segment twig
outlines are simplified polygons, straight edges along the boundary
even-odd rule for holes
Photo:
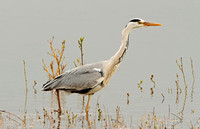
[[[82,38],[79,39],[81,40],[78,40],[79,47],[81,52],[81,65],[83,65],[83,54],[84,56],[83,49],[83,43],[84,37]]]
[[[77,66],[75,62],[74,60],[73,63],[75,66],[76,68]]]
[[[173,115],[179,119],[180,121],[181,123],[183,119],[176,115],[177,114],[171,113]]]
[[[176,123],[172,125],[172,129],[174,129],[174,127],[180,123],[182,123],[182,120],[184,120],[176,115],[177,114],[171,113],[173,115],[179,119],[179,122]]]
[[[193,102],[193,98],[194,90],[195,79],[194,72],[193,61],[191,57],[190,58],[191,64],[192,74],[193,80],[192,85],[191,98],[191,102]]]
[[[23,122],[24,125],[25,123],[25,121],[21,118],[13,113],[8,112],[4,110],[0,110],[0,112],[6,113],[16,117],[17,118]]]
[[[24,74],[25,80],[26,92],[28,92],[27,80],[26,73],[26,69],[25,60],[23,60],[24,68]]]
[[[63,55],[65,47],[65,39],[62,43],[62,46],[60,55],[59,64],[61,62]]]
[[[22,125],[20,123],[8,116],[6,116],[6,117],[15,122],[19,125]]]
[[[46,64],[45,63],[43,58],[42,60],[43,64],[43,68],[47,73],[49,77],[49,81],[52,77],[52,75],[50,74],[48,69],[50,68],[47,68]]]
[[[66,66],[67,66],[67,61],[65,64],[64,61],[65,57],[63,56],[65,48],[65,39],[62,43],[62,45],[61,50],[53,47],[53,43],[54,37],[52,37],[52,38],[49,42],[50,46],[50,50],[52,51],[48,52],[47,53],[54,58],[57,64],[57,67],[54,71],[54,63],[52,60],[48,67],[47,66],[44,61],[44,59],[42,59],[43,65],[44,70],[48,73],[49,79],[49,80],[56,77],[57,76],[63,73]],[[51,73],[49,71],[49,67],[51,70],[50,69]]]
[[[51,61],[50,66],[52,73],[53,78],[55,78],[56,75],[54,74],[53,61]]]

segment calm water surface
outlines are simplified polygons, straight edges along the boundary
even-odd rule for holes
[[[198,13],[200,9],[198,0],[180,1],[174,2],[173,0],[165,1],[154,0],[150,1],[128,1],[124,2],[108,1],[95,2],[87,1],[58,1],[35,1],[29,2],[24,0],[14,1],[10,1],[0,0],[0,17],[1,21],[0,28],[0,68],[1,74],[0,89],[0,109],[8,111],[23,117],[25,109],[27,112],[27,116],[35,115],[37,111],[42,115],[44,107],[48,112],[57,108],[56,98],[52,97],[51,92],[40,92],[42,86],[48,79],[47,74],[43,71],[42,62],[43,57],[48,63],[52,60],[47,53],[49,46],[48,40],[55,35],[55,46],[59,46],[62,41],[66,39],[66,50],[64,54],[68,63],[66,70],[74,68],[73,61],[79,58],[80,54],[77,41],[81,37],[85,36],[84,48],[85,64],[107,59],[113,55],[118,49],[120,45],[121,36],[121,32],[128,21],[134,17],[139,17],[148,21],[162,23],[163,27],[153,27],[138,29],[133,31],[130,36],[130,44],[128,52],[118,70],[107,87],[97,93],[92,97],[90,109],[90,115],[94,117],[96,104],[98,99],[101,109],[106,110],[111,116],[115,117],[117,107],[120,107],[120,112],[123,116],[126,125],[129,127],[132,118],[132,124],[135,128],[140,123],[141,117],[155,110],[157,117],[162,119],[170,117],[171,121],[175,119],[183,118],[182,123],[175,126],[176,128],[191,127],[191,122],[195,127],[199,126],[199,120],[200,96],[199,77],[200,79],[199,32],[198,24],[200,19]],[[80,116],[84,116],[81,96],[75,94],[68,96],[62,95],[62,106],[64,110],[69,110]],[[183,57],[184,70],[186,78],[186,82],[188,86],[186,100],[184,106],[185,94],[184,85],[181,71],[179,69],[175,61]],[[23,66],[23,60],[26,60],[26,65],[28,85],[27,103],[25,105],[25,86]],[[179,103],[176,103],[176,85],[175,81],[177,72],[179,75],[179,81],[182,92],[179,97]],[[190,58],[190,56],[193,60],[195,81],[194,85],[193,102],[191,98],[193,79]],[[149,78],[153,75],[156,85],[152,96],[150,90],[154,85]],[[34,94],[34,89],[32,88],[35,79],[37,82],[36,89],[38,94]],[[138,88],[138,83],[143,80],[142,86],[143,92]],[[129,95],[129,104],[127,104],[127,93],[131,94]],[[169,127],[176,123],[168,122]],[[61,127],[65,127],[65,122],[62,122]],[[33,126],[42,128],[40,124]],[[182,114],[179,113],[184,107]],[[88,128],[85,122],[84,127]]]

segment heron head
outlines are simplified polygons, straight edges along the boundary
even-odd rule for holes
[[[160,26],[163,24],[155,23],[147,22],[139,18],[135,18],[131,20],[127,25],[127,27],[130,27],[131,29],[143,27],[152,26]]]

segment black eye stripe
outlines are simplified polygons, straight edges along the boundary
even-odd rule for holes
[[[138,22],[142,20],[139,19],[134,19],[129,22]]]

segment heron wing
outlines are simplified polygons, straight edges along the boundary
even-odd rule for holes
[[[90,66],[81,66],[83,67],[76,68],[66,72],[63,74],[48,82],[43,85],[43,89],[41,90],[48,90],[57,89],[64,90],[72,92],[84,91],[87,92],[84,90],[89,90],[100,84],[101,84],[104,79],[104,77],[102,69],[98,67]]]

